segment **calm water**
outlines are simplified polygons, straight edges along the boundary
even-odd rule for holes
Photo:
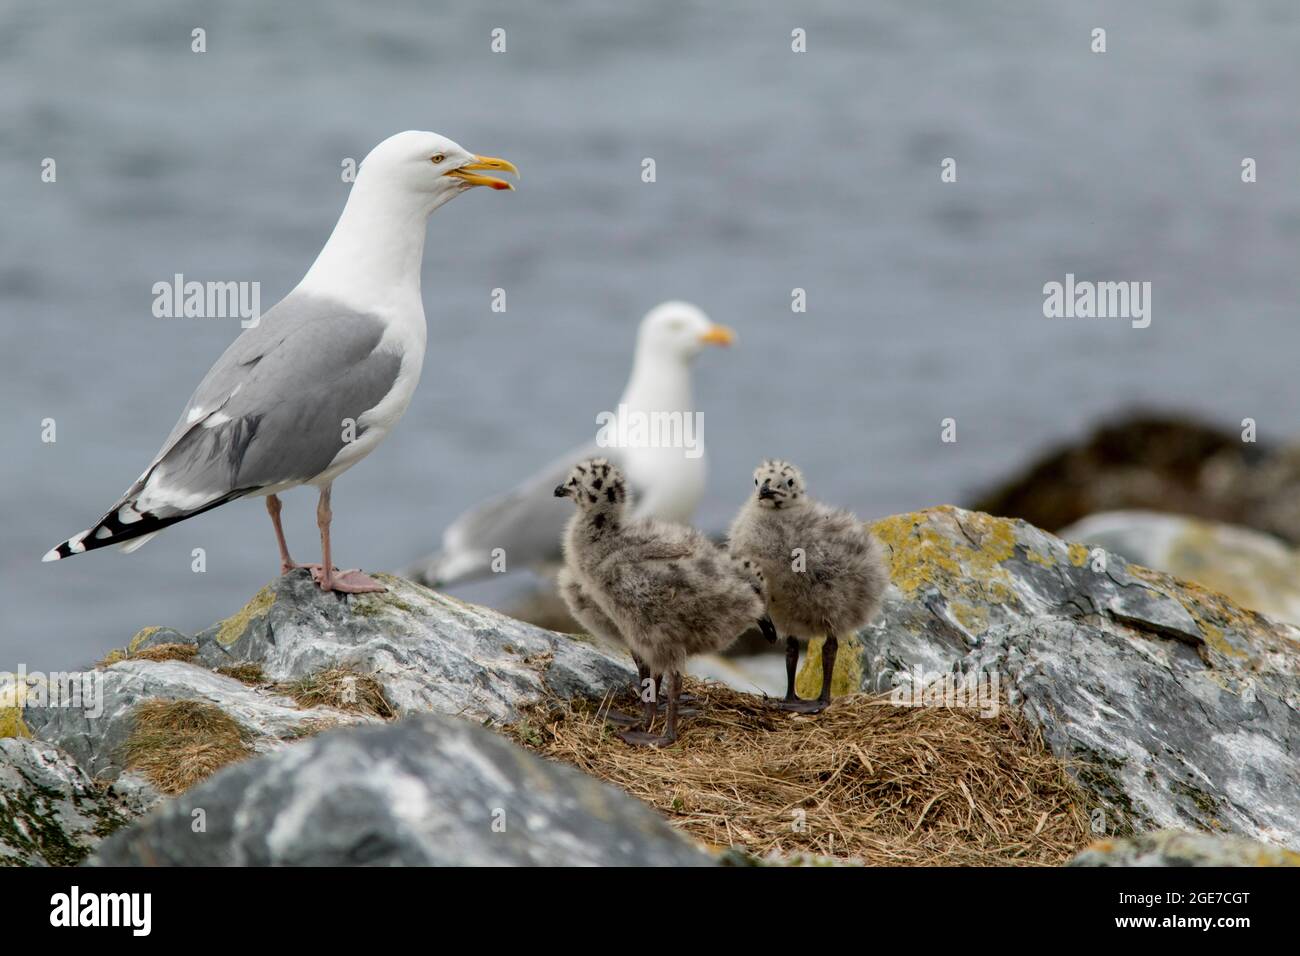
[[[43,566],[44,550],[94,520],[148,463],[198,379],[238,329],[233,321],[157,320],[150,313],[152,283],[172,277],[260,280],[265,307],[293,287],[327,236],[346,196],[339,165],[400,128],[435,128],[474,150],[512,158],[525,173],[517,194],[470,193],[435,214],[423,274],[431,341],[421,387],[403,424],[379,451],[335,486],[336,551],[346,564],[395,568],[425,552],[459,510],[588,435],[623,385],[636,320],[662,298],[689,298],[741,333],[738,347],[702,356],[697,380],[713,471],[700,523],[720,527],[745,493],[750,469],[765,454],[798,460],[820,494],[871,516],[965,498],[1050,444],[1135,401],[1192,410],[1226,423],[1254,416],[1265,439],[1292,432],[1300,235],[1299,10],[1289,0],[1131,4],[847,4],[768,13],[739,2],[645,4],[645,12],[608,12],[608,3],[466,4],[435,16],[423,2],[376,6],[335,0],[303,13],[287,4],[10,2],[0,13],[0,307],[0,464],[3,492],[0,666],[59,667],[90,661],[149,623],[196,629],[232,612],[277,570],[273,539],[260,502],[238,503],[174,528],[133,556],[110,551]],[[1083,278],[1152,281],[1154,322],[1139,332],[1120,320],[1049,321],[1042,316],[1042,285],[1072,272]],[[288,533],[301,560],[314,553],[313,495],[287,496]],[[1091,27],[1108,29],[1108,54],[1088,52]],[[1260,182],[1240,183],[1241,157],[1257,159]],[[808,54],[789,52],[793,26],[808,29]],[[939,183],[939,161],[957,158],[958,183]],[[192,27],[207,27],[208,53],[190,53]],[[958,443],[940,444],[940,421],[958,419]],[[807,289],[809,313],[791,314],[790,290]],[[489,52],[489,31],[507,29],[507,54]],[[508,290],[507,314],[488,310],[493,287]],[[40,161],[56,158],[58,183],[40,183]],[[644,156],[658,161],[658,183],[639,181]],[[207,573],[190,571],[192,548],[206,548]],[[40,442],[42,419],[56,419],[57,443]]]

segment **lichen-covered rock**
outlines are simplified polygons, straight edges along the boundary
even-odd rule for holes
[[[125,768],[122,750],[133,729],[132,711],[138,703],[149,700],[201,700],[215,705],[249,731],[249,743],[254,752],[264,752],[328,724],[353,723],[371,718],[326,707],[302,708],[286,696],[249,687],[236,680],[188,663],[127,660],[89,672],[89,689],[80,706],[61,706],[59,701],[47,700],[44,706],[33,706],[31,691],[23,719],[36,738],[55,744],[72,757],[93,779],[115,781]]]
[[[1061,758],[1081,762],[1077,777],[1097,800],[1094,822],[1106,836],[1167,826],[1228,831],[1294,848],[1300,847],[1300,630],[1238,607],[1220,594],[1053,536],[1023,522],[945,507],[880,520],[873,530],[891,554],[893,584],[879,620],[855,636],[856,651],[837,664],[836,687],[849,683],[871,691],[898,689],[901,696],[916,699],[912,686],[954,672],[996,675],[1004,692],[1040,725],[1048,743]],[[811,653],[800,684],[821,662]]]
[[[598,697],[632,679],[633,673],[626,655],[581,639],[546,631],[482,607],[459,601],[392,575],[376,576],[390,589],[385,593],[342,596],[322,593],[304,570],[280,577],[265,588],[237,615],[197,635],[200,650],[196,661],[214,668],[242,662],[259,663],[270,680],[291,681],[332,666],[349,666],[377,677],[390,700],[403,712],[435,711],[500,722],[516,719],[523,709],[548,695]]]
[[[1223,835],[1164,830],[1135,836],[1131,838],[1099,841],[1080,853],[1066,865],[1084,867],[1300,867],[1300,853],[1242,838]]]
[[[146,809],[136,792],[98,785],[68,756],[50,744],[29,739],[0,738],[0,866],[78,865],[105,837]]]
[[[169,645],[195,645],[197,640],[173,628],[158,626],[150,626],[139,631],[128,644],[126,650],[128,654],[132,654]]]
[[[1119,511],[1092,515],[1060,531],[1061,538],[1102,548],[1133,563],[1197,583],[1231,598],[1236,604],[1293,624],[1300,623],[1300,553],[1275,537],[1247,528],[1179,515],[1142,511]]]
[[[641,865],[685,866],[709,863],[709,858],[642,803],[573,769],[537,758],[497,734],[455,718],[423,714],[391,725],[333,730],[286,750],[230,767],[105,843],[92,862],[107,865]],[[204,826],[196,833],[196,811],[201,809]]]

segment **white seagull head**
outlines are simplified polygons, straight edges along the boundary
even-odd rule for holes
[[[489,170],[518,174],[516,167],[507,160],[472,153],[448,138],[432,132],[410,130],[395,134],[375,146],[362,162],[357,177],[357,185],[377,185],[386,190],[417,196],[434,208],[463,192],[478,185],[500,190],[512,190],[514,186],[505,180],[481,173]]]
[[[703,311],[694,305],[680,301],[668,301],[657,306],[644,317],[639,328],[637,349],[639,353],[668,357],[684,362],[693,358],[707,345],[730,345],[735,339],[734,331],[725,326],[713,323]]]

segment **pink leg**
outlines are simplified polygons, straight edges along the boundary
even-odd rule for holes
[[[288,549],[280,518],[282,505],[277,495],[272,494],[266,497],[266,508],[273,524],[280,555],[280,571],[282,575],[292,570],[312,566],[299,564],[293,561]]]
[[[330,525],[332,518],[330,504],[332,485],[327,485],[321,490],[317,510],[317,521],[321,536],[322,556],[321,566],[312,569],[314,580],[323,591],[335,591],[343,593],[361,593],[384,592],[387,588],[359,570],[340,571],[333,566],[330,543]]]

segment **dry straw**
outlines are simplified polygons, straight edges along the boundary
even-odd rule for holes
[[[278,685],[277,689],[291,698],[301,707],[327,706],[348,712],[367,714],[386,720],[396,719],[397,709],[388,698],[379,680],[371,675],[349,667],[332,667],[293,681]]]
[[[713,848],[739,846],[760,857],[785,858],[806,854],[876,865],[1055,865],[1069,859],[1088,842],[1082,793],[1033,728],[1009,706],[990,719],[973,710],[899,707],[882,698],[859,695],[841,698],[819,716],[803,717],[776,711],[761,698],[717,685],[687,680],[687,688],[700,698],[700,715],[686,718],[679,742],[663,750],[631,747],[619,740],[591,703],[576,701],[540,706],[510,730],[518,741],[549,758],[569,763],[634,795],[664,813],[673,824]],[[636,710],[631,696],[614,703],[627,713]]]
[[[228,764],[250,755],[249,732],[227,713],[211,703],[195,700],[168,700],[155,698],[141,702],[132,711],[132,728],[122,752],[127,769],[138,770],[164,794],[178,794]]]

